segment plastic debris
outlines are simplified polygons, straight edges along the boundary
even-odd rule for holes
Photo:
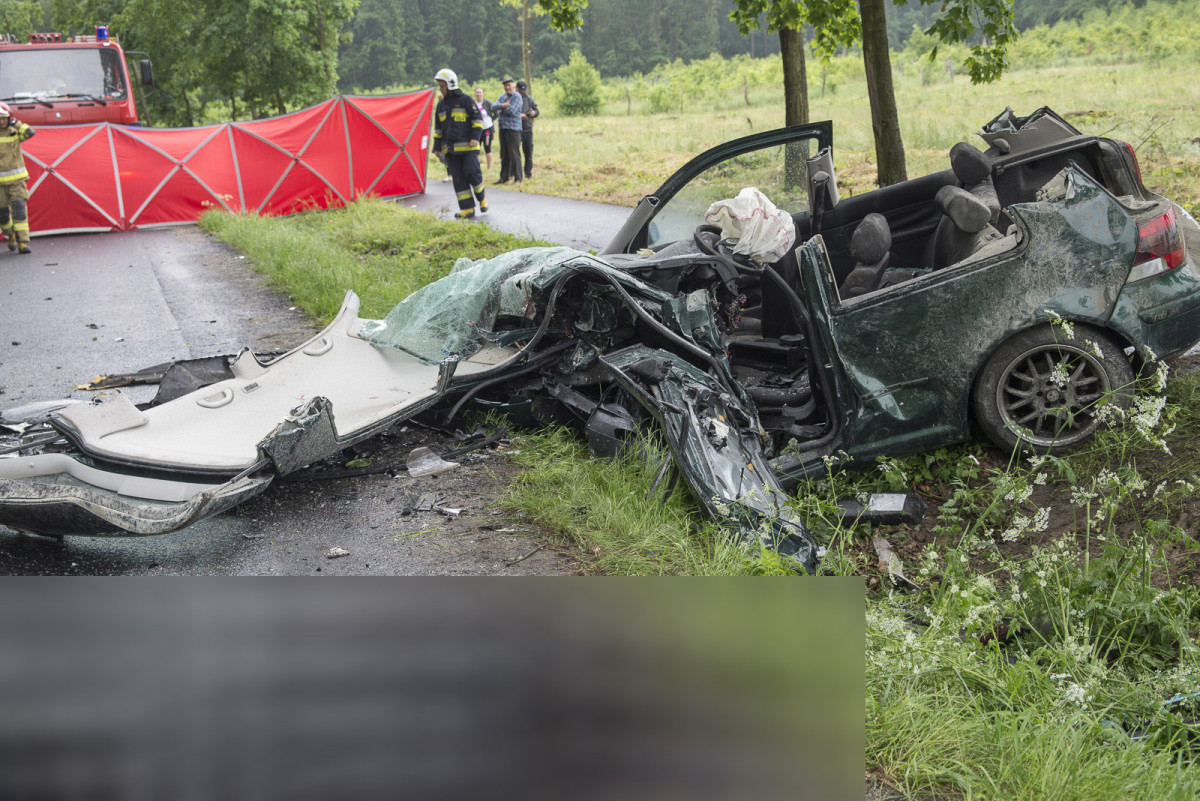
[[[426,446],[422,446],[411,450],[406,463],[409,475],[413,477],[434,476],[459,468],[460,464],[456,462],[450,462],[443,459]]]

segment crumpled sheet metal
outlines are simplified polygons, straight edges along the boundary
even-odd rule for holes
[[[774,550],[795,562],[809,575],[816,573],[819,549],[803,521],[787,505],[788,497],[773,474],[762,451],[756,415],[731,396],[714,378],[669,352],[639,345],[601,357],[619,383],[661,422],[663,432],[680,469],[702,506],[714,517],[741,532],[745,541]]]
[[[363,322],[357,335],[374,345],[402,350],[431,365],[452,357],[466,358],[502,336],[496,332],[499,317],[525,319],[534,327],[540,322],[552,288],[567,272],[577,271],[594,279],[599,276],[624,288],[644,307],[661,316],[663,306],[676,300],[675,296],[636,278],[587,253],[564,247],[523,248],[491,259],[474,261],[460,258],[449,275],[412,293],[393,308],[383,320]],[[614,291],[586,292],[570,319],[578,334],[615,328]]]
[[[0,497],[5,501],[0,507],[0,524],[17,530],[49,536],[82,535],[148,536],[169,533],[225,511],[264,491],[274,479],[270,474],[239,478],[205,491],[182,503],[156,504],[127,500],[89,488],[36,481],[0,479]]]

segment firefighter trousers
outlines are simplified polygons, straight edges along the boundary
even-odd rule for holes
[[[26,181],[22,180],[6,184],[0,183],[0,230],[5,238],[11,239],[15,233],[16,242],[22,244],[28,244],[30,238],[27,208],[28,193]]]
[[[486,198],[477,150],[457,153],[450,152],[445,155],[446,163],[452,181],[459,207],[463,211],[474,213],[476,198],[481,204]]]

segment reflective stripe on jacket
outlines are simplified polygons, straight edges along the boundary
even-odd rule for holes
[[[473,99],[457,89],[449,91],[447,95],[439,101],[435,111],[434,128],[433,136],[434,140],[433,151],[438,152],[446,148],[450,152],[463,152],[471,150],[478,150],[478,145],[471,147],[469,141],[482,139],[483,124],[481,114]]]
[[[28,179],[28,174],[21,148],[21,142],[33,136],[35,130],[30,126],[17,120],[14,125],[10,125],[0,129],[0,184],[7,184]]]

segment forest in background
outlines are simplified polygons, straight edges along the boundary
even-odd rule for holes
[[[336,93],[383,92],[431,86],[433,73],[448,64],[470,83],[522,72],[520,10],[495,0],[191,0],[0,0],[0,29],[24,38],[33,29],[89,34],[97,22],[106,22],[128,50],[144,50],[154,61],[156,84],[142,103],[144,119],[151,125],[182,126],[275,115],[317,103]],[[687,93],[726,95],[776,92],[775,99],[761,95],[755,102],[782,102],[778,36],[760,30],[743,37],[728,17],[734,0],[590,0],[580,29],[559,33],[537,14],[531,17],[529,40],[534,91],[545,97],[554,92],[554,74],[576,49],[606,80],[607,101],[623,96],[629,107],[663,111]],[[1147,0],[1064,0],[1050,5],[1036,0],[1014,0],[1015,23],[1023,32],[1009,52],[1013,69],[1038,59],[1073,58],[1082,47],[1087,57],[1130,59],[1165,57],[1176,49],[1181,30],[1196,26],[1194,16],[1182,15],[1149,31],[1139,20]],[[934,42],[920,31],[936,18],[937,6],[888,6],[889,39],[898,54],[929,54]],[[862,68],[855,51],[824,65],[811,64],[809,81],[819,93],[830,90]],[[913,59],[901,57],[898,69],[955,70],[955,49],[945,49],[949,63],[909,66]],[[1173,0],[1148,0],[1155,9]]]
[[[476,0],[360,0],[359,9],[347,27],[352,36],[339,48],[340,86],[346,92],[428,84],[436,71],[447,64],[462,75],[496,79],[521,70],[519,9]],[[729,17],[734,0],[589,0],[580,30],[561,32],[552,29],[546,17],[531,16],[529,37],[533,78],[547,77],[566,62],[575,48],[607,79],[648,73],[661,65],[705,59],[711,55],[760,57],[779,54],[779,37],[760,30],[742,37]],[[1053,4],[1040,0],[1014,0],[1014,22],[1020,31],[1043,25],[1101,17],[1115,10],[1143,8],[1147,0],[1062,0]],[[905,49],[910,37],[928,27],[937,17],[937,5],[922,5],[915,0],[907,6],[888,3],[889,41],[893,49]]]

